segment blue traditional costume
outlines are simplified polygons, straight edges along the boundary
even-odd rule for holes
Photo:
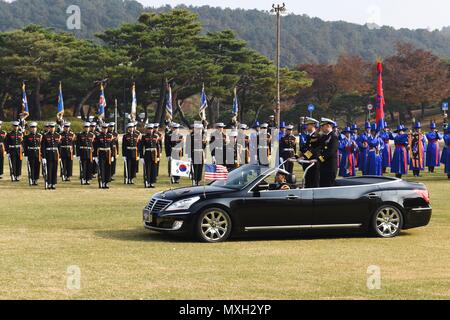
[[[359,136],[357,140],[358,149],[359,149],[358,167],[360,171],[364,172],[364,171],[366,167],[366,161],[369,149],[368,148],[368,137],[370,133],[366,131]],[[369,122],[365,122],[365,129],[367,130],[371,128],[371,126]]]
[[[364,175],[381,176],[383,175],[382,166],[382,155],[381,157],[383,146],[383,142],[377,133],[377,125],[374,123],[371,128],[371,134],[368,138],[368,152],[366,161],[366,165],[365,169],[363,173]]]
[[[403,125],[399,125],[395,133],[397,133],[394,140],[395,144],[395,149],[391,166],[391,172],[397,174],[395,175],[399,178],[408,173],[409,154],[407,149],[409,145],[409,135],[404,133],[407,129]]]
[[[386,169],[391,167],[392,159],[392,151],[391,147],[390,142],[394,140],[394,136],[393,136],[392,132],[385,130],[380,133],[380,137],[382,140],[384,144],[384,148],[382,150],[382,163],[383,173],[386,173]],[[385,128],[387,128],[387,123],[385,123]]]
[[[450,127],[449,125],[446,129],[444,137],[444,140],[446,148],[445,151],[446,151],[445,158],[445,172],[447,175],[449,180],[450,178]]]
[[[435,122],[431,122],[430,127],[430,132],[426,133],[426,138],[428,142],[426,150],[426,165],[429,169],[429,172],[433,173],[435,168],[440,166],[439,141],[443,138],[441,134],[440,135],[436,129],[437,127]]]
[[[343,134],[348,134],[340,141],[339,150],[342,156],[341,157],[339,169],[339,176],[344,177],[356,176],[356,156],[355,154],[358,149],[356,142],[353,140],[349,126],[342,131]]]

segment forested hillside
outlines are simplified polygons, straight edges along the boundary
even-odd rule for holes
[[[388,27],[372,30],[365,26],[344,22],[326,22],[317,18],[312,18],[305,15],[286,15],[283,20],[283,36],[282,43],[283,51],[282,64],[291,66],[302,63],[331,63],[337,61],[340,54],[345,53],[360,56],[367,60],[374,61],[377,56],[386,57],[394,54],[397,42],[408,42],[419,48],[430,50],[441,57],[450,57],[450,33],[447,28],[442,31],[413,30],[405,29],[398,30]],[[133,0],[19,0],[9,3],[0,0],[0,31],[21,28],[29,24],[36,24],[61,30],[66,30],[66,22],[68,15],[65,11],[69,5],[78,5],[81,9],[81,30],[74,31],[76,35],[85,38],[95,39],[95,34],[119,26],[124,23],[135,21],[143,11],[168,11],[170,6],[156,9],[150,8],[145,9],[141,4]],[[235,31],[239,37],[247,41],[250,47],[273,59],[275,44],[275,17],[266,12],[255,10],[233,10],[204,6],[188,8],[198,14],[204,26],[204,32],[231,29]]]

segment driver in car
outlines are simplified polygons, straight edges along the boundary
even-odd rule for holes
[[[283,172],[280,171],[276,174],[275,179],[275,186],[274,190],[290,190],[291,188],[289,184],[287,182],[286,174]]]

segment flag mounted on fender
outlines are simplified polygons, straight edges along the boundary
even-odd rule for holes
[[[209,164],[205,165],[205,180],[208,181],[226,181],[228,178],[228,171],[226,167],[221,165],[207,165]]]
[[[378,78],[377,85],[377,93],[375,106],[376,110],[376,117],[377,129],[380,130],[384,128],[385,126],[385,121],[384,123],[385,117],[384,108],[385,104],[385,100],[383,86],[383,80],[382,76],[383,72],[382,62],[378,60],[377,65]]]
[[[107,105],[105,96],[103,83],[102,83],[100,88],[101,92],[99,101],[98,110],[98,114],[99,118],[103,118],[105,114],[106,107]]]
[[[176,160],[172,160],[171,167],[171,176],[176,177],[185,177],[189,178],[191,173],[191,163],[186,161]]]
[[[64,115],[64,101],[62,88],[62,84],[60,81],[59,88],[58,103],[58,107],[57,116],[62,118]]]

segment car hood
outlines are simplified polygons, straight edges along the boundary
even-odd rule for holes
[[[160,198],[174,201],[197,196],[206,194],[206,196],[216,194],[227,193],[235,191],[235,190],[227,188],[215,186],[203,186],[201,187],[190,187],[171,190],[163,192],[157,195],[159,199]]]

